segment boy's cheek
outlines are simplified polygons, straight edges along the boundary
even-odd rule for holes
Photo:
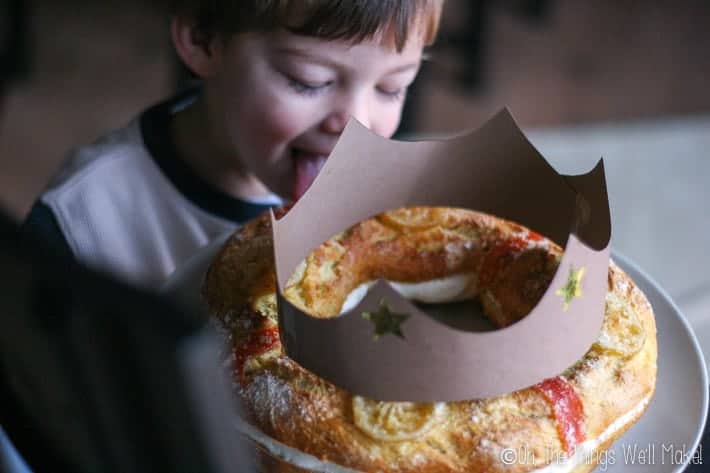
[[[309,104],[297,103],[296,101],[285,99],[274,100],[267,104],[257,113],[260,115],[256,121],[263,127],[262,133],[275,142],[285,141],[289,141],[304,133],[316,124],[318,117],[317,108]]]
[[[397,130],[400,119],[399,113],[397,116],[390,119],[383,127],[379,134],[386,138],[391,138]]]
[[[376,115],[372,125],[372,131],[386,138],[391,138],[396,131],[401,119],[402,106],[382,110]]]

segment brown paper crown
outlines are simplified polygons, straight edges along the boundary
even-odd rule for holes
[[[500,112],[476,132],[444,141],[399,142],[379,137],[351,119],[314,184],[282,219],[272,217],[280,333],[285,353],[309,371],[353,393],[384,401],[451,401],[492,397],[521,389],[557,375],[580,359],[596,340],[603,321],[611,229],[602,159],[586,176],[563,176],[557,173],[526,139],[507,111]],[[454,328],[428,315],[381,280],[372,285],[366,295],[353,309],[331,319],[318,319],[301,311],[283,296],[284,287],[300,262],[318,245],[352,225],[384,211],[405,206],[442,206],[474,209],[518,222],[544,235],[566,248],[553,280],[536,307],[521,320],[505,328],[486,332],[473,332]],[[383,300],[394,314],[410,315],[400,327],[404,338],[388,335],[373,337],[373,323],[362,316],[364,312],[377,312]],[[580,290],[567,305],[563,294],[573,276],[577,277]]]

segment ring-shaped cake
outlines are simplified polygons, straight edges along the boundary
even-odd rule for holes
[[[253,423],[271,438],[323,460],[364,472],[590,472],[603,460],[606,449],[644,413],[655,391],[657,345],[653,311],[645,296],[620,268],[610,261],[603,326],[595,343],[577,363],[553,378],[521,390],[493,398],[441,403],[381,402],[352,394],[307,371],[284,354],[279,339],[272,241],[269,217],[264,215],[237,230],[211,263],[202,288],[203,298],[227,335],[227,356],[232,364],[237,389]],[[435,207],[413,207],[386,212],[359,223],[323,243],[306,258],[289,280],[284,295],[296,306],[317,317],[335,317],[357,301],[375,279],[386,279],[405,296],[421,302],[438,303],[468,299],[478,300],[484,314],[496,327],[504,327],[524,318],[543,296],[559,265],[563,250],[550,240],[515,223],[475,211]],[[273,471],[304,471],[295,467],[274,463]],[[573,283],[561,296],[575,297]]]

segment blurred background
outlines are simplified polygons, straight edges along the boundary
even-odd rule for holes
[[[408,101],[402,127],[405,133],[435,133],[476,127],[506,105],[531,140],[561,173],[585,173],[602,155],[605,159],[614,228],[614,248],[634,260],[666,288],[686,314],[703,341],[710,343],[710,253],[705,246],[710,228],[710,93],[707,88],[710,77],[710,2],[703,0],[447,0],[439,40]],[[152,2],[133,0],[0,0],[0,39],[13,47],[2,53],[2,68],[13,73],[0,117],[0,205],[21,220],[71,147],[94,140],[103,132],[121,126],[147,106],[174,92],[184,80],[170,46],[167,20]]]
[[[710,2],[700,0],[504,0],[447,0],[439,41],[413,92],[403,126],[412,131],[444,131],[478,126],[503,106],[508,106],[522,127],[528,128],[700,115],[710,112],[710,92],[706,89],[710,71]],[[23,64],[9,91],[0,128],[0,201],[16,215],[22,217],[70,148],[94,139],[103,132],[122,125],[142,109],[174,91],[180,80],[169,40],[166,20],[152,2],[143,0],[0,0],[0,4],[20,3],[25,12],[20,33],[26,37],[15,57]],[[8,68],[6,57],[1,67]]]

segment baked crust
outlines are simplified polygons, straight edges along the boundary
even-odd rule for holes
[[[270,437],[318,458],[361,471],[416,472],[530,472],[565,456],[565,447],[551,403],[535,386],[495,398],[445,403],[445,413],[432,428],[410,439],[384,442],[361,430],[354,420],[353,395],[306,371],[283,354],[277,338],[263,336],[277,324],[272,243],[267,214],[238,229],[219,252],[206,275],[201,293],[211,312],[226,328],[228,353],[236,367],[238,389],[254,423]],[[499,326],[515,322],[534,307],[555,271],[561,255],[560,247],[516,224],[481,213],[457,209],[416,209],[406,214],[388,213],[358,224],[315,250],[285,293],[290,300],[323,317],[336,315],[345,296],[360,282],[380,277],[398,281],[421,281],[467,271],[477,274],[475,289],[486,313]],[[604,335],[583,358],[560,375],[581,399],[586,439],[597,439],[611,424],[653,396],[656,377],[656,331],[652,308],[643,294],[620,268],[610,261]],[[591,458],[596,458],[642,415],[645,406],[606,436]],[[262,351],[246,357],[231,349],[261,336]],[[527,454],[518,464],[506,465],[501,455],[506,448]],[[591,462],[584,462],[572,472],[593,470]],[[630,338],[626,318],[638,321]],[[510,247],[513,240],[518,251],[502,253],[498,249]],[[624,351],[627,340],[636,340],[632,352]],[[623,343],[619,349],[608,339]],[[520,248],[520,239],[528,246]],[[341,275],[355,275],[351,280]]]

